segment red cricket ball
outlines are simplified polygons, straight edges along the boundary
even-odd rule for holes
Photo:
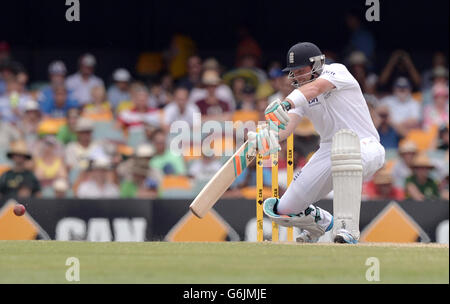
[[[20,216],[24,215],[26,210],[24,206],[25,205],[20,204],[16,204],[14,207],[14,213],[16,216]]]

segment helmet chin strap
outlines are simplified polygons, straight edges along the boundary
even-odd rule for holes
[[[292,71],[290,72],[289,73],[288,78],[292,80],[292,81],[291,85],[295,87],[296,88],[298,88],[306,84],[311,82],[320,76],[322,72],[324,63],[325,63],[325,58],[324,54],[319,56],[313,57],[310,58],[311,64],[311,71],[308,73],[299,76],[303,76],[309,74],[310,74],[310,79],[306,81],[301,82],[301,83],[297,80],[295,75]]]

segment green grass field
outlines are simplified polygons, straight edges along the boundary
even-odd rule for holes
[[[137,243],[104,243],[37,241],[0,241],[0,283],[66,283],[65,274],[68,268],[65,264],[67,257],[77,257],[80,262],[80,283],[267,283],[374,283],[366,281],[365,275],[368,268],[365,264],[367,257],[377,257],[380,263],[380,283],[449,283],[449,247],[444,245],[397,245],[387,244],[373,245],[369,244],[353,245],[315,245],[259,243],[173,243],[159,242]]]

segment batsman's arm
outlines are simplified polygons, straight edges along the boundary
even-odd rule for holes
[[[326,92],[330,91],[336,87],[329,81],[324,79],[319,78],[307,84],[306,84],[299,88],[294,90],[294,91],[284,99],[290,104],[291,108],[299,107],[303,104],[309,101]]]
[[[298,115],[291,113],[288,114],[288,115],[290,119],[288,124],[287,125],[285,130],[279,129],[279,142],[281,142],[287,139],[294,131],[296,127],[299,123],[301,119],[302,118]]]

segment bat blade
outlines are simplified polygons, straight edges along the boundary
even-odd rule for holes
[[[189,208],[193,214],[199,218],[203,218],[216,203],[219,199],[231,185],[234,181],[256,156],[248,155],[248,142],[245,142],[225,164],[221,168],[205,186],[191,204]]]

